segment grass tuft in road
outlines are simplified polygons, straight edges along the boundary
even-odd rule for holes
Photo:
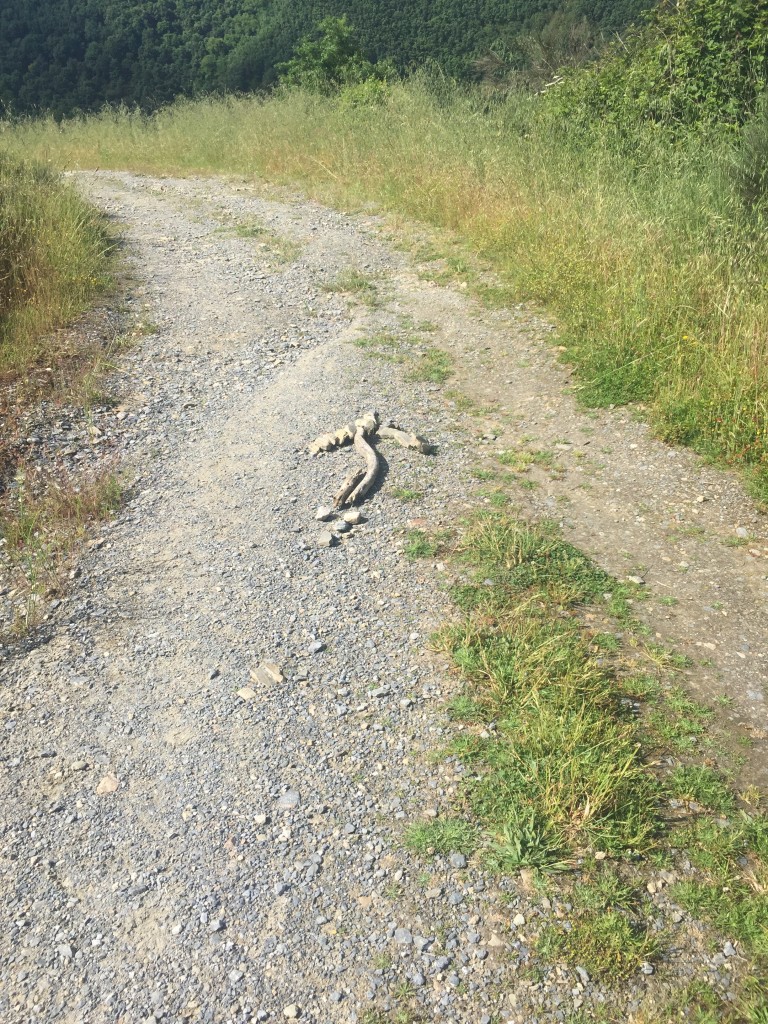
[[[636,925],[624,915],[614,910],[588,910],[578,915],[568,931],[553,925],[548,926],[542,933],[538,942],[538,952],[548,960],[558,960],[578,964],[591,976],[614,979],[623,979],[635,974],[644,962],[653,960],[659,952],[659,940],[643,928]]]
[[[430,382],[438,384],[444,383],[453,373],[453,361],[450,355],[442,350],[435,348],[428,348],[424,354],[416,358],[408,374],[408,378],[415,381]]]
[[[18,616],[14,628],[16,633],[23,634],[36,625],[44,596],[59,590],[62,570],[68,556],[94,525],[107,519],[120,507],[126,485],[111,467],[104,467],[99,470],[76,477],[65,474],[41,484],[29,480],[24,472],[18,472],[13,486],[0,505],[0,544],[6,560],[18,576],[18,586],[27,596],[25,608]]]
[[[455,851],[469,856],[478,846],[478,830],[474,825],[460,818],[447,818],[411,825],[407,832],[405,839],[406,845],[416,853],[425,854],[431,851],[444,856]]]
[[[490,830],[490,857],[502,871],[524,866],[551,868],[565,865],[583,846],[612,851],[647,848],[658,830],[659,785],[644,765],[635,724],[627,715],[609,673],[598,662],[591,645],[567,611],[576,604],[594,599],[609,589],[609,578],[582,554],[547,530],[527,526],[501,512],[479,515],[467,533],[459,556],[473,578],[456,593],[466,614],[461,624],[445,628],[438,639],[468,684],[460,714],[477,716],[496,727],[490,739],[467,732],[455,738],[451,750],[474,770],[465,790],[473,810]]]

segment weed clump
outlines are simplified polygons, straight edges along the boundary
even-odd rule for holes
[[[39,359],[56,360],[57,339],[46,334],[86,308],[91,298],[110,283],[110,254],[113,244],[108,238],[102,218],[72,188],[44,167],[12,159],[0,152],[0,377],[18,378]]]

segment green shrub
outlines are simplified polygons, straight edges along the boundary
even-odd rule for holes
[[[557,119],[567,116],[567,126],[572,130],[575,121],[585,127],[612,123],[627,130],[645,121],[671,126],[688,126],[701,123],[740,124],[755,110],[758,97],[768,78],[768,8],[762,0],[664,0],[650,13],[644,26],[631,31],[625,40],[614,45],[602,59],[590,67],[568,75],[562,85],[549,91],[548,102]]]

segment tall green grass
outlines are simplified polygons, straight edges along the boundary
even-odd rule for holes
[[[48,333],[81,311],[98,291],[109,283],[109,251],[111,247],[101,216],[80,197],[74,189],[49,169],[0,153],[0,377],[20,377],[30,365],[41,359],[56,361],[60,340]]]
[[[768,256],[764,230],[744,213],[731,180],[732,137],[699,133],[674,143],[651,126],[635,133],[631,143],[607,129],[572,138],[566,124],[538,116],[539,99],[518,95],[490,101],[479,93],[417,80],[388,87],[377,105],[361,105],[294,92],[268,99],[242,98],[180,103],[149,118],[123,110],[57,125],[52,119],[7,126],[0,136],[0,146],[13,155],[33,156],[62,167],[130,168],[141,171],[231,173],[302,184],[312,195],[344,205],[374,203],[450,231],[495,269],[503,283],[494,298],[538,301],[558,319],[569,357],[578,366],[582,398],[594,404],[642,402],[660,436],[748,469],[763,493],[768,493],[768,374],[764,331],[768,318]]]

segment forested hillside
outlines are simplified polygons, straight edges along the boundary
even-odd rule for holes
[[[16,113],[48,110],[62,114],[122,101],[150,109],[180,96],[215,91],[248,91],[268,86],[276,80],[275,64],[288,59],[299,40],[324,17],[346,15],[357,32],[363,51],[372,60],[390,59],[400,71],[433,60],[457,77],[478,75],[476,60],[492,52],[517,53],[521,35],[542,39],[547,50],[567,52],[572,35],[594,39],[622,29],[649,6],[649,0],[376,0],[143,0],[0,0],[0,103]]]

